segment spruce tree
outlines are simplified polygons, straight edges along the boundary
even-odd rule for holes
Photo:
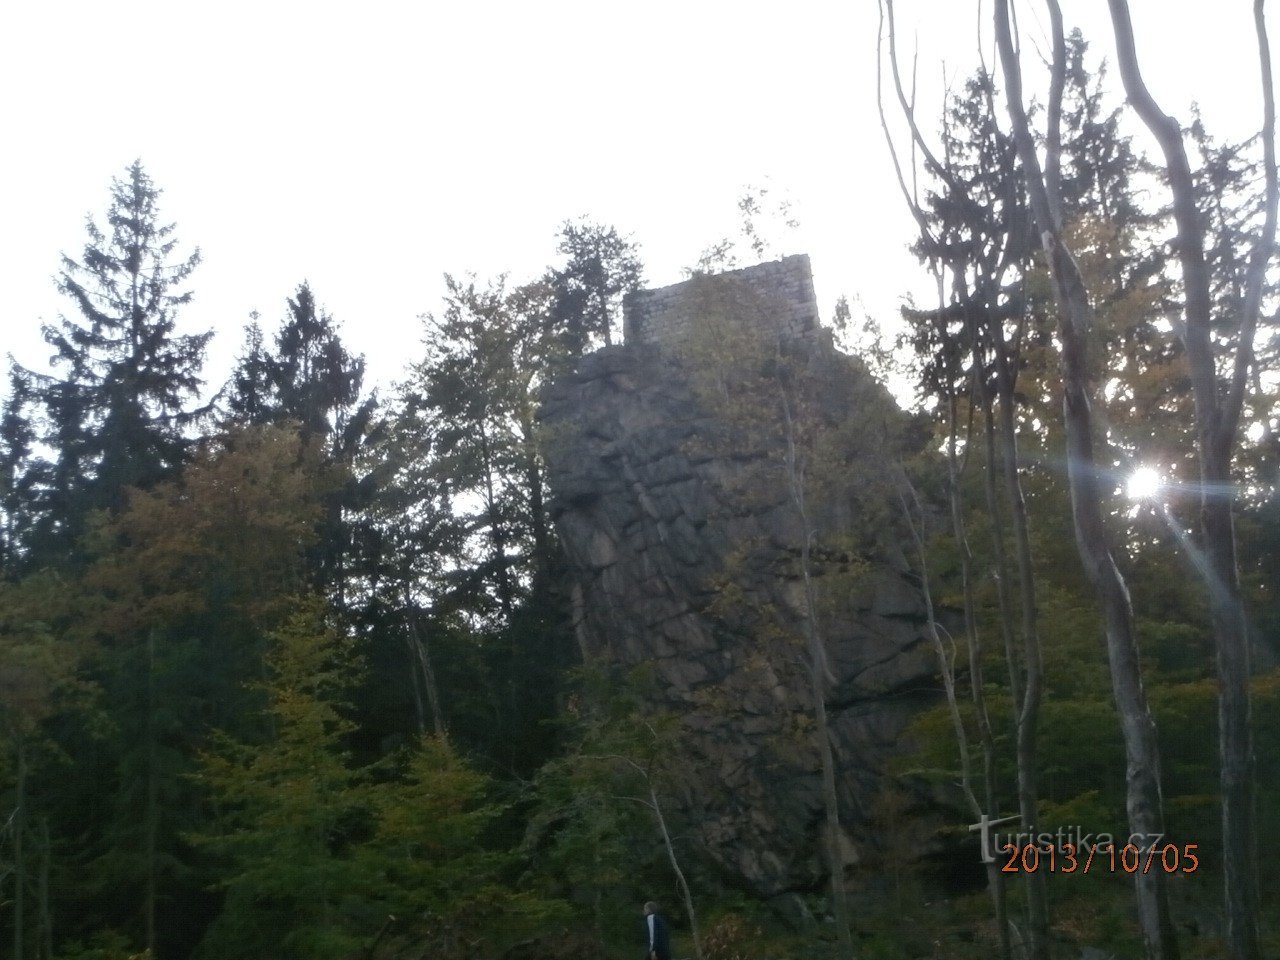
[[[0,578],[12,578],[18,575],[22,567],[32,514],[31,503],[36,476],[33,447],[36,436],[35,425],[28,410],[32,400],[32,387],[30,375],[15,364],[11,364],[9,393],[0,412]]]
[[[308,283],[304,281],[287,301],[288,313],[274,337],[274,351],[265,346],[261,329],[255,321],[247,328],[245,346],[232,378],[229,411],[236,420],[261,423],[291,420],[298,422],[304,438],[323,438],[331,456],[347,456],[367,427],[375,405],[370,399],[360,402],[365,364],[362,356],[352,356],[344,346],[332,317],[318,306]]]
[[[67,553],[84,529],[87,516],[92,510],[121,508],[127,487],[146,487],[175,474],[187,450],[186,428],[201,412],[190,407],[202,384],[199,375],[210,333],[180,335],[175,332],[177,311],[193,298],[185,283],[200,261],[199,250],[180,257],[174,224],[165,224],[159,216],[159,191],[138,160],[119,178],[113,178],[105,228],[87,217],[88,240],[79,259],[64,255],[57,288],[74,304],[75,312],[44,328],[44,338],[53,349],[54,374],[36,378],[38,396],[45,410],[48,429],[44,440],[54,453],[47,479],[47,508],[39,523],[38,539],[47,560]]]
[[[373,431],[377,401],[375,396],[362,396],[364,357],[348,353],[332,317],[319,307],[309,284],[304,281],[287,301],[287,314],[268,348],[256,317],[246,330],[245,345],[229,384],[228,410],[234,420],[250,424],[295,423],[305,444],[315,444],[329,488],[317,539],[308,557],[309,574],[314,586],[330,596],[339,610],[346,610],[344,569],[356,535],[351,517],[365,506],[371,483],[359,481],[355,473],[357,455]]]
[[[557,252],[567,258],[562,268],[550,270],[545,281],[553,292],[550,318],[552,327],[571,356],[579,356],[591,348],[612,345],[623,297],[640,286],[642,267],[635,244],[619,234],[614,227],[584,222],[565,221],[560,228]]]

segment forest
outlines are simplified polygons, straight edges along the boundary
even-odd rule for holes
[[[543,398],[595,354],[623,351],[623,298],[645,286],[639,244],[609,224],[565,219],[538,277],[448,276],[395,385],[374,390],[341,325],[324,307],[324,278],[282,278],[277,315],[252,319],[226,382],[204,365],[212,333],[180,333],[180,318],[200,288],[201,253],[165,215],[161,189],[140,159],[116,175],[79,251],[50,258],[65,312],[42,329],[50,364],[11,356],[0,422],[0,947],[13,960],[464,960],[632,957],[644,948],[641,905],[658,900],[681,959],[1124,958],[1262,960],[1280,948],[1280,581],[1280,299],[1274,255],[1278,186],[1268,38],[1256,3],[1264,108],[1256,138],[1215,140],[1211,117],[1169,118],[1143,86],[1124,0],[1112,0],[1119,63],[1106,65],[1048,2],[1053,39],[1043,103],[1022,92],[1034,58],[1019,49],[1005,0],[994,2],[998,63],[956,83],[939,112],[920,107],[884,0],[880,44],[883,136],[919,237],[910,252],[935,299],[905,296],[900,318],[863,316],[843,297],[826,318],[838,344],[879,386],[856,401],[872,411],[895,384],[892,444],[812,412],[823,403],[779,344],[704,334],[691,391],[728,429],[690,441],[721,457],[726,436],[772,449],[754,481],[796,507],[795,579],[804,585],[788,664],[812,694],[787,723],[814,754],[816,852],[825,874],[779,907],[707,854],[686,791],[690,718],[657,707],[652,673],[586,654],[575,632],[575,569],[558,532]],[[848,809],[825,715],[834,693],[824,639],[888,531],[903,544],[934,658],[926,695],[867,809]],[[857,476],[863,537],[832,543],[813,504],[872,443],[883,467]],[[740,235],[710,244],[692,279],[774,255],[761,238],[762,197],[744,195]],[[1001,820],[1008,834],[1081,831],[1115,844],[1020,842],[987,860],[971,825]],[[735,724],[751,675],[707,700]],[[852,861],[840,850],[840,824],[855,819],[873,839]],[[725,569],[708,606],[738,603],[737,569]],[[811,576],[814,558],[839,556],[845,580]],[[1140,123],[1160,149],[1148,156],[1133,137]],[[1130,105],[1112,106],[1116,70]]]

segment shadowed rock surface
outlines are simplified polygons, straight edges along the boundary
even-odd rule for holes
[[[786,439],[766,414],[754,425],[740,407],[717,407],[714,376],[735,376],[670,347],[635,342],[594,352],[546,391],[543,408],[552,514],[570,563],[577,637],[584,656],[624,667],[651,664],[661,692],[655,707],[682,717],[681,751],[687,763],[683,794],[670,799],[729,880],[767,898],[816,887],[822,882],[820,761],[812,730],[812,692],[803,639],[805,602],[799,559],[803,528],[780,467]],[[937,699],[936,658],[924,632],[924,603],[902,553],[906,540],[885,487],[869,478],[885,476],[885,449],[853,452],[807,494],[816,535],[813,567],[835,687],[829,699],[847,863],[856,865],[869,839],[871,813],[883,787],[885,769],[914,713]],[[849,424],[898,433],[896,409],[859,362],[831,348],[829,336],[783,337],[780,346],[817,404],[796,413],[835,431]]]

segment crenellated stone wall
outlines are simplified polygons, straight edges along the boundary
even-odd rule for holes
[[[635,291],[624,301],[624,339],[627,344],[649,344],[676,351],[696,333],[698,323],[712,313],[728,314],[735,319],[786,340],[813,338],[822,334],[809,256],[795,255],[778,260],[717,274],[697,276],[687,281],[660,288]]]

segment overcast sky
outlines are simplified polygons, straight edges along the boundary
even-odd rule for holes
[[[109,181],[138,156],[163,192],[163,214],[204,257],[182,327],[217,331],[206,375],[225,378],[251,310],[272,327],[283,315],[284,299],[305,277],[381,385],[394,380],[417,351],[420,314],[439,308],[443,272],[534,278],[553,258],[558,223],[582,215],[614,225],[640,243],[648,286],[676,282],[704,248],[737,228],[736,202],[747,184],[767,182],[794,201],[801,227],[780,237],[779,253],[810,253],[824,319],[839,293],[857,296],[875,315],[892,316],[904,291],[921,288],[919,267],[905,249],[913,230],[892,176],[875,109],[875,0],[811,2],[646,2],[186,3],[8,3],[0,14],[0,181],[4,186],[0,241],[0,350],[38,368],[48,359],[38,328],[66,308],[52,281],[62,251],[78,256],[84,244],[84,215],[105,210]],[[1185,120],[1193,98],[1221,136],[1248,136],[1261,124],[1255,48],[1249,0],[1221,0],[1207,16],[1190,0],[1132,0],[1140,60],[1161,106]],[[963,78],[977,62],[977,4],[968,0],[898,0],[901,45],[919,44],[923,104],[938,103],[941,75]],[[1097,53],[1114,60],[1105,0],[1062,0],[1069,26],[1081,25]],[[1025,44],[1039,41],[1040,3],[1019,4]],[[983,29],[989,39],[990,0],[984,0]],[[1027,73],[1043,69],[1029,50]],[[929,127],[937,110],[921,108]]]

